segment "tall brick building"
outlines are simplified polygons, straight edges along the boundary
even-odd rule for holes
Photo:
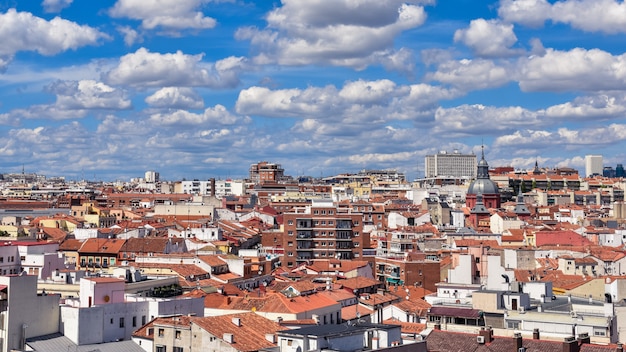
[[[304,208],[296,208],[293,212],[283,213],[284,225],[283,242],[284,254],[281,262],[284,267],[292,267],[318,259],[362,259],[362,249],[369,246],[369,235],[363,233],[362,213],[353,211],[349,209],[339,208],[330,200],[314,200],[311,205]]]

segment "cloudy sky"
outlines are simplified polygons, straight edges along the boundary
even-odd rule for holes
[[[156,169],[165,180],[245,177],[251,163],[265,160],[282,164],[287,174],[321,176],[361,170],[395,168],[413,178],[423,176],[424,156],[441,150],[479,153],[483,143],[489,165],[529,168],[536,162],[545,167],[568,166],[584,170],[584,154],[602,154],[607,167],[626,162],[626,5],[622,1],[602,0],[401,1],[397,0],[141,0],[93,1],[53,0],[26,1],[0,0],[0,171],[65,176],[70,179],[126,180]]]

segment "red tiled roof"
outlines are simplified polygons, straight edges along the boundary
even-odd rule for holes
[[[239,351],[255,351],[276,346],[276,344],[268,341],[265,336],[268,334],[276,334],[276,332],[288,329],[275,322],[254,313],[249,312],[247,313],[242,313],[218,316],[199,318],[192,318],[192,323],[198,326],[212,335],[222,339],[224,333],[229,333],[233,334],[233,343],[229,343],[233,348]],[[238,319],[240,323],[236,326],[233,322],[234,319]]]

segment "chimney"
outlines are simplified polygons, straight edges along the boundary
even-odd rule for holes
[[[579,347],[576,338],[572,336],[570,336],[565,338],[562,347],[562,352],[579,352]]]
[[[617,343],[617,345],[616,352],[624,352],[623,345],[622,343]]]
[[[241,319],[237,317],[233,317],[232,320],[232,322],[235,326],[240,327],[241,325]]]
[[[276,343],[276,335],[271,333],[267,333],[266,335],[265,333],[265,339],[268,341],[272,343]]]
[[[485,343],[489,343],[492,342],[493,338],[493,333],[490,326],[486,328],[481,328],[481,330],[479,332],[479,336],[482,336],[484,339]]]
[[[216,193],[216,187],[215,178],[211,178],[210,181],[210,196],[211,196],[215,197]]]
[[[434,324],[433,329],[436,330],[441,330],[441,324]]]
[[[522,336],[521,333],[517,332],[519,333],[515,333],[513,338],[514,338],[516,345],[516,350],[519,351],[523,346]]]
[[[533,339],[535,340],[539,340],[540,338],[540,333],[538,328],[535,328],[533,331]]]
[[[223,340],[227,343],[231,344],[234,343],[234,335],[231,333],[224,333],[223,336]]]
[[[578,337],[579,343],[582,344],[590,344],[591,340],[590,341],[590,337],[588,333],[580,333]]]

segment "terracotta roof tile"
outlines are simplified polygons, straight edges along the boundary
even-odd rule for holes
[[[192,323],[198,326],[212,335],[221,339],[225,333],[229,333],[233,334],[233,343],[229,344],[238,351],[256,351],[262,349],[276,346],[276,344],[269,342],[266,338],[266,334],[276,334],[276,332],[288,329],[268,319],[253,313],[250,312],[246,313],[242,313],[200,318],[192,318]],[[240,320],[238,326],[232,321],[236,319]]]

